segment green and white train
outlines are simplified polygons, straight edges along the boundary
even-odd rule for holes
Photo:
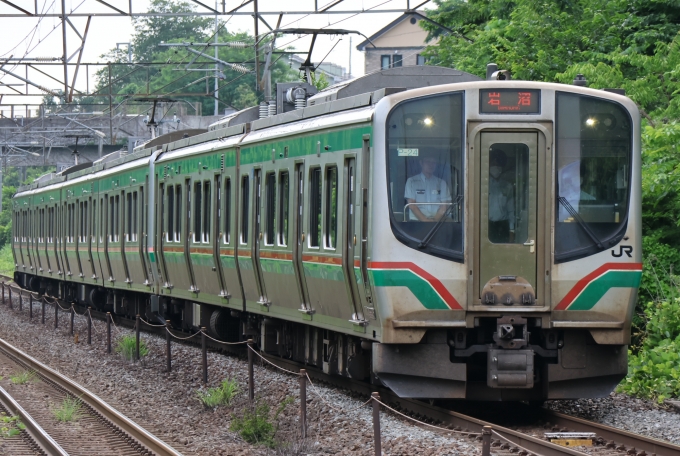
[[[155,138],[128,155],[117,154],[41,178],[19,190],[13,199],[13,252],[16,264],[15,280],[30,290],[132,318],[138,314],[188,332],[202,326],[226,342],[254,338],[263,352],[303,362],[336,375],[387,385],[402,397],[532,401],[606,396],[626,374],[631,319],[641,275],[640,117],[634,102],[613,90],[595,90],[582,86],[516,81],[492,67],[486,80],[455,70],[428,66],[389,69],[317,92],[309,84],[278,84],[276,100],[228,116],[204,131],[178,132]]]

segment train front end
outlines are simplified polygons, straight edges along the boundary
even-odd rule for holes
[[[372,185],[370,277],[375,290],[376,311],[382,321],[381,343],[373,344],[372,369],[379,379],[403,397],[460,398],[479,400],[534,400],[599,397],[609,394],[626,374],[631,319],[641,275],[640,119],[636,104],[621,94],[575,86],[519,81],[481,81],[415,89],[387,96],[376,105]]]

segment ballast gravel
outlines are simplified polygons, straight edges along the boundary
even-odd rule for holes
[[[650,437],[668,441],[675,444],[680,444],[680,414],[677,409],[670,407],[666,409],[651,401],[634,398],[624,394],[612,393],[609,397],[598,399],[586,399],[563,401],[548,401],[547,405],[550,409],[596,422]]]
[[[141,336],[149,348],[149,354],[138,363],[127,361],[116,353],[108,354],[106,347],[106,324],[94,319],[92,345],[87,344],[87,319],[76,315],[74,328],[78,341],[69,332],[69,314],[60,312],[59,327],[54,329],[54,307],[46,306],[46,325],[40,324],[40,303],[34,303],[34,319],[29,323],[27,298],[21,313],[18,309],[18,298],[14,295],[14,311],[0,304],[0,337],[6,341],[81,384],[130,418],[185,455],[282,455],[373,455],[373,436],[372,411],[369,405],[361,405],[368,398],[353,398],[348,394],[323,385],[307,386],[308,439],[302,440],[299,434],[299,385],[298,378],[257,362],[255,368],[255,392],[257,403],[269,405],[271,417],[287,398],[292,398],[274,423],[277,427],[275,448],[245,442],[238,433],[230,429],[235,417],[239,417],[249,408],[247,397],[247,359],[215,352],[208,352],[209,386],[214,387],[227,378],[237,380],[240,391],[231,405],[207,410],[197,399],[197,391],[202,390],[201,348],[172,343],[172,372],[166,372],[165,339],[144,332]],[[464,456],[480,454],[477,443],[459,435],[427,430],[382,412],[381,417],[383,455],[449,455]],[[131,329],[113,327],[113,342],[123,335],[135,335]]]

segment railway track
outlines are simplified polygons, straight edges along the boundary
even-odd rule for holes
[[[179,456],[177,451],[129,419],[91,392],[6,342],[0,338],[0,371],[5,379],[15,372],[35,373],[34,380],[18,386],[8,381],[3,382],[6,389],[0,387],[0,403],[10,415],[18,416],[26,428],[23,434],[26,448],[13,449],[9,454],[86,455],[96,454],[117,455],[140,455]],[[56,422],[52,414],[51,408],[66,397],[78,398],[82,403],[81,416],[75,425],[67,425]],[[11,442],[14,446],[14,439],[7,439],[2,443]]]
[[[544,408],[534,407],[522,404],[514,404],[518,413],[533,420],[538,424],[505,427],[497,423],[505,420],[480,419],[475,412],[459,413],[454,405],[444,407],[413,399],[400,398],[388,389],[346,378],[328,375],[319,370],[303,364],[261,353],[267,360],[280,367],[289,370],[306,369],[310,378],[322,383],[368,397],[373,392],[378,391],[382,402],[394,407],[396,411],[419,421],[434,424],[441,428],[447,428],[439,432],[461,431],[469,437],[481,441],[481,434],[484,426],[491,426],[494,432],[492,454],[510,454],[552,456],[594,454],[604,456],[616,455],[647,456],[680,456],[680,446],[591,421],[567,415]],[[585,452],[551,443],[542,436],[546,431],[590,432],[596,434],[595,445]],[[243,354],[246,349],[242,346],[232,346],[228,347],[209,341],[207,346],[217,350]],[[116,323],[133,329],[135,321],[130,319],[116,318]],[[161,334],[166,329],[146,327],[145,331]],[[93,317],[104,319],[107,314],[92,310]],[[183,343],[198,345],[196,341],[189,340]],[[0,340],[0,353],[4,349]]]

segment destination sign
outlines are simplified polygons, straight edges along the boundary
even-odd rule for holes
[[[480,113],[487,114],[536,114],[540,113],[540,90],[530,89],[482,89],[480,92]]]

